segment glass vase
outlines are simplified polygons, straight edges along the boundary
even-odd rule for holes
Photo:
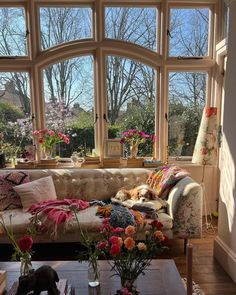
[[[21,261],[20,268],[20,275],[23,276],[27,276],[32,269],[31,256],[30,254],[29,254],[25,256],[20,258],[20,263]]]
[[[130,148],[130,157],[132,158],[136,158],[138,153],[138,145],[131,145]]]
[[[53,158],[53,147],[44,147],[43,149],[44,159],[48,160]]]
[[[99,267],[96,261],[95,263],[91,264],[89,264],[88,271],[88,285],[91,287],[96,287],[100,285],[100,272]]]
[[[121,283],[122,289],[126,289],[133,294],[138,294],[137,289],[137,278],[131,278],[121,277],[120,280],[121,278]]]

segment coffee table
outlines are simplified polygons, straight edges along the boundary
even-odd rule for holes
[[[101,283],[99,288],[94,288],[88,287],[87,274],[88,265],[86,262],[80,263],[76,261],[33,261],[32,264],[35,269],[44,264],[52,266],[57,272],[60,279],[67,279],[69,284],[73,286],[75,291],[74,295],[114,295],[119,288],[120,290],[120,279],[116,276],[111,276],[112,274],[110,270],[111,268],[107,261],[100,260],[99,263],[101,274],[100,281]],[[161,259],[159,260],[154,260],[146,271],[144,276],[140,275],[137,282],[137,289],[141,295],[185,295],[186,292],[179,273],[173,260],[169,259]],[[19,276],[20,262],[0,262],[0,269],[7,270],[7,289],[9,290],[13,283],[13,282],[17,280]]]

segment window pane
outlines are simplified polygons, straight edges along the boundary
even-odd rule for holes
[[[19,157],[23,151],[26,145],[32,145],[32,132],[31,109],[30,95],[29,84],[29,77],[28,73],[18,72],[8,72],[4,73],[0,73],[0,132],[4,133],[4,138],[2,144],[0,141],[0,147],[4,152],[8,161],[13,157]]]
[[[67,42],[75,40],[79,40],[88,38],[92,38],[92,12],[91,8],[81,8],[55,7],[41,7],[40,10],[40,18],[41,40],[41,48],[45,49]]]
[[[168,143],[170,156],[192,156],[202,115],[202,111],[206,100],[206,88],[207,74],[203,72],[171,72],[169,75],[169,141]]]
[[[27,48],[26,27],[25,12],[23,8],[0,8],[0,56],[27,56]]]
[[[169,56],[185,56],[189,57],[194,56],[207,56],[208,54],[209,23],[209,9],[205,8],[197,9],[170,9],[170,23],[169,46]]]
[[[155,112],[155,71],[151,68],[145,65],[129,59],[115,56],[109,56],[107,59],[107,69],[106,73],[107,77],[108,116],[109,122],[109,138],[120,138],[122,132],[134,128],[154,136]],[[139,156],[152,156],[153,144],[150,139],[146,144],[140,144],[139,149]],[[128,146],[125,146],[125,156],[129,156]]]
[[[223,9],[223,13],[222,28],[222,39],[225,38],[227,38],[229,29],[229,5],[224,1]]]
[[[61,144],[56,153],[63,157],[70,156],[75,150],[79,152],[82,147],[86,149],[88,153],[91,152],[94,147],[94,88],[93,63],[93,58],[90,56],[83,56],[63,61],[53,65],[44,70],[44,89],[45,107],[46,125],[48,129],[69,133],[71,138],[70,146]]]
[[[157,25],[157,8],[139,8],[117,7],[105,7],[105,36],[108,38],[127,41],[137,44],[155,51],[157,50],[156,46],[156,42],[157,36],[156,37]]]

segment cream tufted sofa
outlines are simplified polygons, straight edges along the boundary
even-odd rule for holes
[[[94,199],[99,200],[103,200],[111,198],[116,194],[117,190],[124,186],[141,184],[146,182],[147,178],[151,171],[150,169],[140,168],[90,169],[81,169],[58,169],[24,170],[29,173],[31,181],[47,176],[52,175],[58,199],[71,198],[79,198],[89,201]],[[192,238],[197,238],[201,236],[202,218],[202,193],[200,185],[191,178],[187,176],[178,182],[174,187],[169,194],[167,213],[162,213],[158,214],[159,220],[164,224],[163,232],[170,238],[181,238],[185,239]],[[25,233],[30,224],[29,219],[32,215],[20,209],[1,211],[6,222],[8,223],[9,215],[12,215],[12,223],[14,232],[16,236],[20,236]],[[56,240],[52,238],[49,234],[40,234],[35,237],[34,241],[39,243],[56,242],[75,242],[79,241],[79,235],[75,224],[66,229],[58,227],[58,234]],[[96,216],[97,206],[92,206],[79,212],[79,219],[82,226],[91,234],[96,234],[97,228],[102,222],[101,218]],[[0,234],[0,243],[10,243],[4,234]],[[6,170],[1,170],[0,173],[11,172]]]

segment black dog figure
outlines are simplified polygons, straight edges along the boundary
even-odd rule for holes
[[[58,289],[56,284],[59,280],[57,272],[51,267],[47,265],[43,265],[36,270],[31,271],[29,275],[19,277],[19,284],[17,290],[16,295],[27,295],[30,291],[34,291],[33,292],[32,294],[36,295],[40,295],[41,291],[48,291],[48,295],[58,295],[61,293]]]

